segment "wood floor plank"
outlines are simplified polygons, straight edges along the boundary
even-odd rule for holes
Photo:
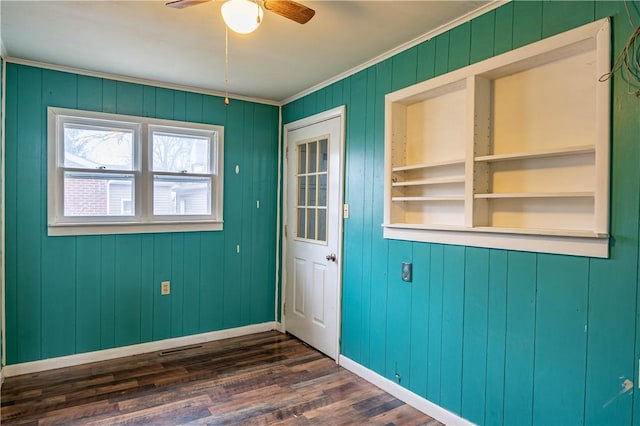
[[[387,425],[441,425],[436,421],[337,365],[334,361],[291,336],[273,331],[202,344],[170,351],[152,353],[21,376],[7,378],[2,388],[0,422],[4,425],[128,425],[145,424],[160,425],[238,425],[349,425],[356,424]]]

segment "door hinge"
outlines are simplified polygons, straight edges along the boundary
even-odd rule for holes
[[[286,223],[284,226],[284,235],[286,239],[288,232],[288,231]]]
[[[286,147],[285,152],[285,159],[289,160],[288,159],[288,147]]]
[[[283,309],[283,315],[286,316],[286,302],[284,302]]]

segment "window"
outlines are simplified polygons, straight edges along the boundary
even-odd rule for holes
[[[223,127],[217,126],[54,108],[49,108],[48,235],[68,235],[222,230],[222,201]]]
[[[297,217],[296,238],[321,243],[326,243],[327,211],[327,163],[328,141],[327,137],[322,139],[303,142],[297,146],[297,183]]]

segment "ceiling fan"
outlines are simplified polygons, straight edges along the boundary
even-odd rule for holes
[[[225,22],[231,28],[235,30],[228,22],[228,16],[232,14],[236,15],[245,14],[249,14],[257,24],[250,32],[260,24],[263,15],[262,8],[294,21],[301,24],[307,23],[315,14],[315,10],[294,1],[256,0],[227,0],[223,5],[222,11]],[[166,2],[166,5],[173,8],[183,8],[207,2],[212,0],[174,0]]]

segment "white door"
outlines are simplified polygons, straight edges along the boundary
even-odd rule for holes
[[[342,222],[342,168],[344,107],[343,107],[285,126],[286,160],[286,203],[285,236],[284,324],[287,331],[334,359],[338,357],[341,242]]]

